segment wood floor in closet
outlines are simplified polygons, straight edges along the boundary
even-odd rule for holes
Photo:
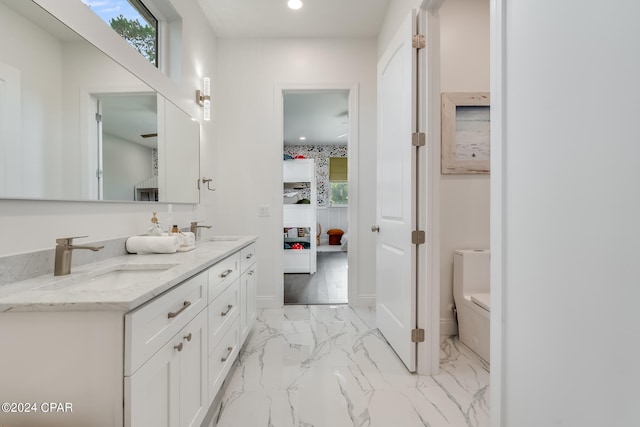
[[[326,252],[319,251],[317,254],[317,272],[314,274],[289,273],[284,275],[284,300],[285,304],[344,304],[348,302],[348,293],[347,252],[338,251]]]

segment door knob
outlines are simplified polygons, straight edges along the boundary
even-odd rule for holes
[[[380,227],[376,225],[372,226],[371,227],[371,231],[374,232],[378,232],[380,231]]]

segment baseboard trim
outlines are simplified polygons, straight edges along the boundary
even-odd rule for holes
[[[268,297],[264,297],[257,296],[256,299],[256,307],[261,309],[266,308],[282,308],[283,306],[283,301],[280,301],[276,300],[276,298],[272,296]]]
[[[367,295],[365,296],[358,296],[357,298],[353,299],[349,298],[349,305],[355,307],[375,307],[376,305],[376,299],[375,295]]]

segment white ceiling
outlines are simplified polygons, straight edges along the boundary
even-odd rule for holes
[[[157,148],[157,98],[156,93],[141,93],[139,94],[127,94],[99,95],[102,112],[102,116],[103,132],[114,135],[122,139],[143,145],[149,148]],[[141,135],[147,135],[145,138]]]
[[[320,91],[286,92],[283,99],[284,109],[284,145],[330,145],[347,144],[348,124],[348,90],[337,91]],[[303,135],[307,139],[303,141],[299,140]]]
[[[350,38],[377,37],[385,16],[390,0],[302,0],[304,6],[298,10],[292,10],[287,7],[287,0],[198,0],[217,36],[223,38]],[[348,129],[348,93],[324,93],[310,94],[289,94],[284,103],[284,145],[310,145],[347,144],[347,137],[337,138],[337,136],[346,134]],[[299,141],[299,136],[306,136],[306,141]]]
[[[388,7],[389,0],[302,0],[304,6],[298,10],[292,10],[287,7],[287,0],[198,0],[217,36],[222,38],[283,37],[376,37],[379,31]]]

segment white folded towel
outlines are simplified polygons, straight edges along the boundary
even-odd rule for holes
[[[173,235],[171,236],[132,236],[126,239],[126,248],[127,252],[140,254],[145,253],[156,253],[160,254],[167,253],[173,253],[177,252],[180,246],[180,240],[177,236]]]

